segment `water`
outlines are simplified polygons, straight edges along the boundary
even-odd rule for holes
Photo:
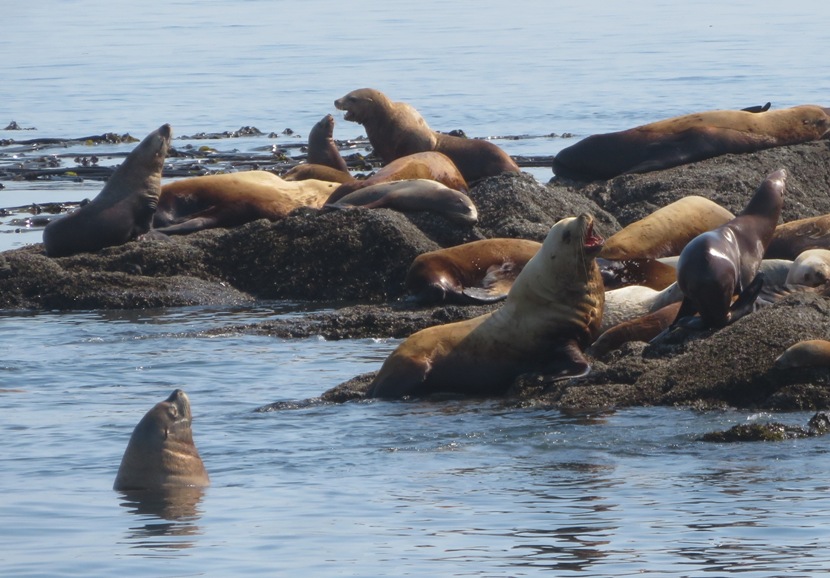
[[[10,576],[217,576],[222,575],[411,576],[814,576],[830,567],[827,443],[822,439],[724,446],[696,441],[700,434],[750,420],[774,419],[804,425],[809,414],[698,413],[672,408],[631,409],[603,415],[565,415],[553,410],[504,408],[498,401],[388,402],[314,405],[268,413],[252,412],[263,403],[308,399],[354,375],[378,368],[396,340],[285,340],[239,333],[235,326],[299,313],[291,303],[270,303],[251,308],[58,313],[2,312],[0,379],[0,574]],[[177,136],[255,126],[266,133],[292,128],[300,135],[211,141],[219,150],[251,151],[260,146],[307,136],[308,129],[327,112],[335,113],[337,139],[358,137],[363,129],[342,119],[331,102],[354,88],[370,85],[415,105],[435,129],[463,128],[470,136],[535,135],[533,139],[496,141],[511,154],[551,155],[586,134],[620,129],[690,111],[773,103],[776,108],[805,103],[827,104],[829,35],[826,2],[667,2],[528,1],[515,5],[493,2],[180,1],[131,3],[50,1],[6,3],[0,47],[0,126],[12,120],[38,131],[0,131],[0,140],[129,132],[138,138],[169,121]],[[178,386],[187,391],[193,404],[195,437],[213,484],[177,512],[138,505],[110,488],[129,435],[142,414]],[[96,195],[100,181],[3,182],[0,206],[79,199]],[[58,151],[63,166],[73,166],[72,156],[96,154],[112,164],[133,145],[80,146]],[[0,249],[40,241],[40,230],[3,225]],[[0,147],[0,162],[14,162],[7,150]],[[531,172],[546,181],[549,169]]]

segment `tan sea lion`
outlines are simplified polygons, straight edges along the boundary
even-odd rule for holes
[[[353,182],[357,180],[351,173],[332,168],[326,165],[302,163],[295,166],[290,169],[283,174],[282,178],[287,181],[297,181],[313,179],[330,182],[343,183]]]
[[[823,285],[830,279],[830,250],[826,249],[811,249],[801,253],[794,261],[790,267],[786,282],[788,284],[816,287]]]
[[[764,253],[771,240],[781,213],[787,174],[782,168],[767,176],[758,188],[744,210],[736,217],[724,225],[695,237],[682,251],[677,263],[677,281],[685,297],[673,326],[679,324],[692,327],[720,328],[750,312],[763,284],[763,276],[758,273]],[[699,318],[691,318],[697,311]],[[732,304],[735,294],[739,298]]]
[[[781,355],[775,361],[775,367],[781,369],[817,367],[830,367],[830,341],[822,340],[806,340],[797,343],[790,347]]]
[[[498,175],[504,172],[519,172],[519,168],[509,155],[492,143],[485,140],[458,137],[433,131],[416,109],[405,103],[392,101],[379,91],[371,88],[362,88],[351,92],[335,101],[335,107],[346,112],[344,119],[363,124],[376,155],[387,163],[406,155],[427,151],[438,151],[448,156],[455,163],[467,182],[471,183],[485,177]]]
[[[100,250],[105,247],[121,245],[148,232],[161,191],[161,181],[163,165],[169,148],[172,131],[169,124],[165,124],[145,137],[114,171],[100,192],[93,200],[71,213],[48,224],[42,233],[47,256],[56,257]]]
[[[623,344],[634,341],[649,342],[669,327],[676,317],[682,302],[678,301],[657,310],[613,326],[602,333],[587,350],[587,354],[593,357],[601,357],[612,351],[620,348]]]
[[[461,303],[485,303],[504,299],[516,278],[526,264],[538,251],[542,244],[532,240],[501,238],[495,238],[476,241],[425,253],[415,258],[407,273],[405,284],[409,293],[421,304],[446,302]]]
[[[346,162],[343,158],[333,138],[334,119],[331,114],[328,114],[314,125],[309,134],[308,143],[307,163],[312,164],[317,164],[327,166],[340,171],[348,173],[348,167]]]
[[[395,160],[383,167],[374,174],[363,180],[354,179],[349,182],[343,184],[333,192],[327,203],[334,203],[345,196],[361,188],[377,184],[401,180],[420,179],[427,179],[437,181],[452,189],[466,193],[469,187],[463,176],[450,158],[440,152],[428,151],[404,156]]]
[[[608,238],[599,257],[609,260],[644,259],[656,259],[680,254],[687,243],[700,234],[720,226],[735,218],[732,213],[711,200],[695,195],[691,195],[662,207],[644,218],[630,224]]]
[[[777,227],[764,258],[796,259],[798,255],[809,249],[830,249],[830,214],[802,219],[781,224]]]
[[[267,171],[254,170],[235,173],[215,174],[183,179],[166,184],[162,189],[153,223],[155,230],[165,234],[185,234],[204,229],[216,227],[235,227],[254,220],[265,218],[273,221],[283,218],[294,209],[304,206],[320,208],[336,187],[336,183],[315,180],[287,181]]]
[[[450,219],[467,224],[476,224],[478,217],[477,210],[471,199],[462,192],[452,189],[436,181],[425,179],[411,179],[377,184],[361,188],[341,198],[337,202],[324,204],[325,209],[344,209],[358,207],[374,209],[387,208],[402,212],[414,212],[425,211],[439,213]]]
[[[189,399],[182,390],[177,389],[164,401],[160,402],[147,412],[134,429],[123,457],[114,484],[114,490],[159,490],[183,486],[204,487],[210,484],[209,478],[193,440],[191,425],[192,419]]]
[[[553,160],[553,172],[560,177],[581,180],[609,179],[624,173],[640,173],[664,169],[726,154],[747,153],[774,147],[802,143],[824,138],[830,130],[830,109],[812,105],[804,105],[791,108],[758,112],[731,110],[708,111],[676,117],[622,131],[590,136],[560,151]]]
[[[603,309],[604,293],[600,273],[594,259],[602,245],[602,238],[594,233],[594,220],[589,214],[562,219],[552,227],[540,249],[519,274],[504,303],[497,311],[468,320],[428,328],[411,335],[386,359],[367,392],[370,397],[394,398],[411,395],[419,396],[444,391],[476,395],[502,395],[517,375],[532,371],[541,371],[563,378],[586,375],[591,367],[581,352],[598,334]]]

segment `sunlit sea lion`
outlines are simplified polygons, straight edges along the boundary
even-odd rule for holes
[[[682,251],[677,263],[677,277],[684,299],[675,323],[698,312],[703,326],[709,328],[719,328],[751,311],[763,282],[763,276],[757,276],[765,250],[772,237],[782,209],[787,174],[784,169],[780,169],[767,176],[755,193],[744,210],[736,217],[721,227],[697,236]],[[732,301],[735,294],[739,296],[733,307]]]
[[[441,214],[450,219],[467,224],[477,223],[478,215],[477,210],[471,199],[463,193],[449,188],[439,182],[427,179],[410,179],[377,184],[362,188],[343,197],[334,203],[327,203],[323,208],[334,209],[342,209],[360,207],[373,209],[386,208],[402,212],[411,212],[426,211]]]
[[[514,283],[503,306],[494,312],[468,320],[428,328],[411,335],[388,357],[370,386],[368,394],[373,397],[393,398],[411,395],[417,396],[444,391],[476,395],[503,394],[515,377],[525,372],[540,371],[564,378],[587,374],[591,368],[581,352],[598,334],[603,309],[604,293],[600,273],[594,259],[602,245],[602,238],[595,234],[591,215],[583,215],[562,220],[552,227],[539,251],[526,265]]]
[[[668,328],[676,317],[681,305],[680,300],[657,310],[633,319],[628,320],[613,326],[602,333],[587,350],[588,354],[594,357],[601,357],[612,351],[620,348],[623,344],[634,341],[649,342],[662,332]]]
[[[780,369],[819,367],[830,367],[830,341],[822,340],[806,340],[797,343],[790,347],[780,356],[775,361],[775,366]]]
[[[314,125],[309,134],[308,143],[307,163],[312,164],[317,164],[327,166],[340,171],[348,173],[348,167],[346,162],[343,158],[333,138],[334,119],[331,114],[328,114]]]
[[[731,110],[708,111],[668,119],[619,132],[592,135],[561,151],[554,157],[553,170],[557,176],[580,180],[608,179],[626,173],[640,173],[664,169],[725,154],[748,153],[774,147],[802,143],[824,138],[830,130],[830,109],[812,105],[804,105],[791,108],[758,112]]]
[[[787,284],[802,285],[813,287],[817,287],[825,284],[830,278],[830,250],[826,249],[810,249],[800,254],[791,265],[786,281]]]
[[[254,220],[265,218],[273,221],[283,218],[294,209],[304,206],[320,208],[337,185],[336,183],[313,180],[289,182],[267,171],[243,171],[245,172],[206,175],[179,180],[165,185],[162,190],[153,224],[156,230],[166,234],[185,234],[204,229],[216,227],[235,227]]]
[[[347,195],[361,188],[377,184],[401,180],[420,179],[436,180],[449,188],[466,193],[469,187],[463,176],[453,162],[444,154],[433,151],[429,151],[404,156],[395,160],[383,167],[374,174],[363,180],[353,180],[343,184],[333,192],[327,203],[333,203]]]
[[[183,486],[204,487],[210,484],[209,478],[193,440],[191,426],[192,416],[188,397],[182,390],[176,389],[166,400],[157,404],[143,417],[134,430],[122,459],[114,484],[114,490],[159,490]]]
[[[343,183],[353,182],[357,180],[351,173],[339,170],[325,165],[304,163],[294,166],[283,174],[282,178],[287,181],[297,181],[313,179],[330,182]]]
[[[416,109],[405,103],[391,101],[380,91],[369,88],[363,88],[351,92],[335,101],[335,107],[346,112],[344,119],[363,124],[375,153],[386,163],[406,155],[427,151],[437,151],[449,156],[469,183],[488,176],[498,175],[504,172],[519,172],[519,168],[509,155],[492,143],[484,140],[462,138],[433,131]]]
[[[605,292],[605,304],[603,318],[600,331],[604,332],[617,325],[659,310],[673,303],[681,302],[684,296],[677,283],[673,283],[664,289],[659,291],[643,286],[633,285],[611,290]]]
[[[420,303],[480,303],[497,301],[506,297],[514,281],[526,264],[538,251],[542,244],[535,241],[520,239],[497,238],[476,241],[421,254],[414,260],[407,273],[405,284],[409,293]]]
[[[47,255],[57,257],[83,252],[93,252],[105,247],[121,245],[142,235],[149,231],[161,190],[162,169],[169,148],[172,131],[168,123],[148,135],[125,159],[114,171],[98,195],[91,201],[70,214],[49,223],[43,231],[43,240]]]
[[[830,249],[830,214],[807,218],[781,224],[777,227],[764,258],[774,258],[794,260],[803,252],[810,249]]]

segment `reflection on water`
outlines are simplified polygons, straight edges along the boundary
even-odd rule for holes
[[[152,549],[183,549],[195,546],[194,540],[184,540],[183,537],[194,537],[202,533],[198,523],[202,513],[200,507],[204,494],[204,489],[196,487],[181,487],[152,491],[125,491],[117,492],[123,500],[120,505],[128,510],[130,514],[135,515],[143,525],[130,527],[126,535],[127,541],[136,547]]]

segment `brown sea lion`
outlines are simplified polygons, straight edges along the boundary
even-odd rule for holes
[[[799,285],[803,285],[811,287],[816,287],[824,285],[830,278],[830,250],[826,249],[811,249],[801,253],[794,261],[791,265],[786,280],[786,284]]]
[[[334,119],[331,114],[328,114],[314,125],[309,134],[308,143],[307,163],[312,164],[317,164],[327,166],[340,171],[348,173],[348,167],[346,162],[341,155],[339,150],[333,138]]]
[[[428,328],[411,335],[387,358],[369,388],[368,396],[388,398],[446,392],[478,395],[502,395],[517,375],[532,371],[540,371],[563,378],[588,374],[591,368],[581,352],[597,335],[602,316],[604,295],[600,273],[594,259],[602,245],[602,238],[594,233],[594,220],[589,214],[566,218],[554,225],[537,253],[526,265],[515,281],[504,304],[496,311],[468,320]]]
[[[407,273],[405,283],[408,291],[416,301],[423,304],[448,302],[457,303],[486,303],[504,299],[514,281],[525,265],[538,251],[542,244],[532,240],[501,238],[495,238],[476,241],[425,253],[415,258]]]
[[[790,347],[774,361],[775,367],[781,369],[818,367],[830,367],[830,341],[824,340],[806,340],[797,343]]]
[[[377,184],[395,181],[414,179],[429,179],[439,182],[452,189],[466,193],[469,187],[463,176],[450,158],[440,152],[428,151],[404,156],[395,160],[383,167],[374,174],[363,180],[353,180],[343,184],[333,192],[327,203],[334,203],[345,196],[361,188]]]
[[[605,301],[604,312],[600,331],[604,332],[617,325],[656,311],[676,302],[681,302],[684,296],[676,282],[660,291],[643,286],[633,285],[611,290],[605,292]]]
[[[645,217],[628,225],[607,239],[599,257],[610,260],[645,259],[656,259],[680,254],[687,243],[700,234],[720,226],[735,218],[732,213],[711,200],[691,194],[665,206]]]
[[[164,401],[160,402],[147,412],[134,429],[123,457],[114,484],[114,490],[161,490],[166,488],[186,486],[203,487],[210,485],[209,478],[193,440],[191,425],[192,418],[189,400],[183,390],[177,389]]]
[[[616,261],[610,261],[605,259],[597,258],[597,262],[600,268],[606,290],[611,290],[633,285],[641,285],[659,291],[664,289],[676,281],[676,269],[672,266],[655,259],[631,259]]]
[[[441,214],[450,219],[467,224],[476,224],[478,217],[477,210],[471,199],[462,192],[452,189],[436,181],[425,179],[409,179],[377,184],[362,188],[343,197],[334,203],[326,203],[323,208],[330,209],[344,209],[358,207],[374,209],[387,208],[402,212],[411,212],[427,211]]]
[[[483,140],[458,137],[433,131],[416,109],[405,103],[391,101],[380,91],[369,88],[362,88],[351,92],[335,101],[335,107],[346,112],[344,119],[363,124],[376,155],[386,163],[409,154],[434,150],[445,154],[455,163],[467,182],[471,183],[485,177],[498,175],[504,172],[519,172],[519,168],[509,155],[493,143]]]
[[[694,327],[720,328],[751,311],[763,283],[763,276],[758,273],[764,253],[773,236],[782,209],[787,173],[783,168],[767,176],[742,212],[732,220],[718,228],[695,237],[682,251],[677,263],[677,279],[684,296],[683,302],[673,325],[681,324]],[[700,319],[693,322],[691,316],[700,313]],[[739,298],[732,304],[735,294]]]
[[[685,115],[617,132],[592,135],[561,151],[554,157],[553,170],[556,176],[579,180],[609,179],[624,173],[640,173],[664,169],[726,154],[747,153],[774,147],[802,143],[824,138],[830,130],[830,109],[812,105],[803,105],[785,109],[752,112],[735,110],[718,110]]]
[[[179,180],[164,185],[153,222],[154,229],[165,234],[185,234],[204,229],[218,227],[235,227],[254,220],[265,218],[273,221],[283,218],[294,209],[304,206],[320,208],[336,187],[336,183],[313,180],[289,182],[267,171],[256,170],[235,173],[213,174]]]
[[[810,249],[830,249],[830,214],[802,219],[781,224],[777,227],[764,258],[774,258],[794,260],[803,252]]]
[[[343,183],[353,182],[357,180],[351,173],[332,168],[326,165],[302,163],[295,166],[290,169],[283,174],[282,178],[287,181],[297,181],[313,179],[330,182]]]
[[[169,124],[165,124],[145,137],[114,171],[98,195],[91,201],[66,216],[49,223],[43,231],[43,240],[47,255],[57,257],[100,250],[105,247],[121,245],[142,235],[149,231],[161,190],[161,180],[163,165],[169,148],[172,131]]]
[[[676,317],[681,305],[681,301],[677,301],[657,310],[613,326],[602,333],[587,350],[587,354],[593,357],[601,357],[612,351],[620,348],[623,344],[634,341],[648,342],[668,328]]]

